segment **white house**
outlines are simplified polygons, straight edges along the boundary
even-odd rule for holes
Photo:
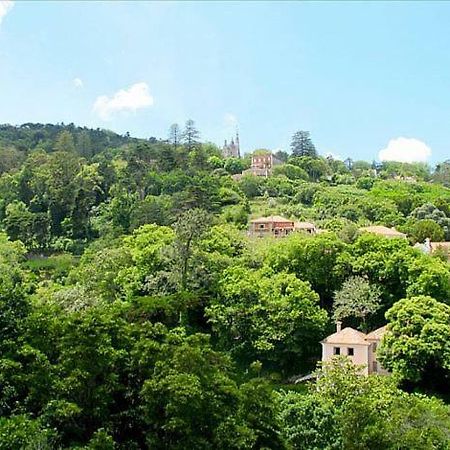
[[[333,357],[341,355],[346,356],[351,359],[354,364],[363,366],[363,374],[368,375],[373,373],[380,374],[387,374],[388,372],[382,368],[377,360],[376,353],[377,349],[387,327],[382,327],[375,330],[368,334],[363,333],[350,327],[341,329],[341,322],[337,322],[337,331],[333,334],[321,341],[322,347],[322,361],[330,361]]]

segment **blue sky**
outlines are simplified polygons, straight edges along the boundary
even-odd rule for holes
[[[142,137],[165,137],[171,123],[194,119],[204,138],[220,144],[233,133],[236,122],[239,126],[242,146],[246,152],[256,148],[287,149],[293,132],[299,129],[309,130],[320,152],[369,160],[379,157],[380,149],[385,158],[427,160],[433,163],[450,157],[450,2],[305,2],[180,2],[7,2],[0,0],[0,123],[61,122],[105,128]]]

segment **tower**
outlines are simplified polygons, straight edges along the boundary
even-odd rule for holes
[[[237,128],[236,130],[236,157],[241,158],[240,149],[239,132]]]
[[[229,144],[228,144],[227,140],[225,140],[224,145],[222,149],[222,153],[224,158],[231,158],[229,157],[239,158],[241,157],[240,153],[240,149],[239,134],[237,130],[235,138],[232,138]]]

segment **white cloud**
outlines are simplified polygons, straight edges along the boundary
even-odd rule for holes
[[[75,88],[82,88],[84,85],[83,81],[79,78],[74,78],[72,82]]]
[[[145,108],[153,105],[154,101],[153,97],[150,94],[148,85],[144,82],[139,82],[126,89],[122,89],[118,91],[110,97],[103,95],[98,97],[93,105],[93,109],[103,120],[107,120],[111,119],[112,115],[119,112],[135,112],[139,109]]]
[[[390,140],[386,148],[382,149],[379,153],[379,159],[382,161],[415,162],[426,162],[431,155],[431,149],[423,142],[417,139],[412,138],[398,137],[398,138]]]
[[[0,0],[0,25],[2,21],[2,20],[12,8],[14,4],[14,1],[10,0]]]

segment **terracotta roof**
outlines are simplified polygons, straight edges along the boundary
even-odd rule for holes
[[[371,226],[360,228],[360,231],[372,233],[385,236],[391,236],[406,237],[406,234],[402,233],[398,231],[394,228],[389,228],[384,226],[380,226],[376,225],[377,226]]]
[[[295,222],[294,224],[295,228],[302,229],[314,229],[315,227],[316,226],[312,223],[306,222]]]
[[[386,326],[383,326],[367,334],[366,339],[369,340],[381,340],[386,331]]]
[[[349,327],[346,327],[340,331],[333,334],[324,339],[321,343],[334,344],[348,344],[371,345],[366,340],[366,335],[359,331]]]
[[[281,216],[275,215],[273,216],[266,217],[262,217],[255,219],[251,220],[251,223],[261,223],[274,222],[293,223],[293,221],[285,218]]]

